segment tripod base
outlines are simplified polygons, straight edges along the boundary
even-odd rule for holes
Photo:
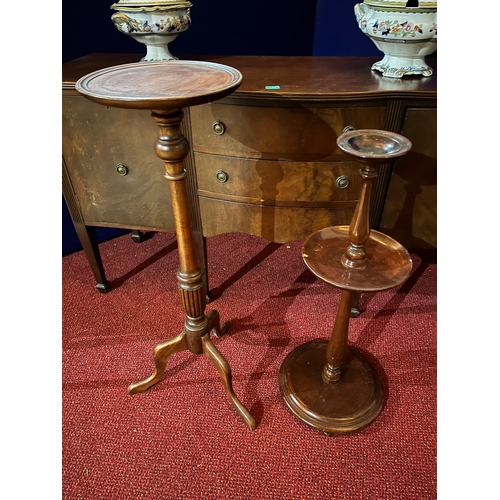
[[[279,377],[280,392],[289,409],[300,419],[309,425],[328,434],[342,434],[356,431],[370,424],[381,412],[384,402],[383,386],[379,376],[369,363],[351,349],[346,349],[340,381],[332,384],[323,381],[322,372],[326,362],[327,341],[311,341],[298,347],[287,356],[281,366]]]
[[[232,386],[232,375],[230,367],[227,361],[214,345],[210,338],[211,331],[214,331],[217,337],[224,335],[229,331],[231,325],[229,321],[220,326],[219,312],[213,310],[206,316],[207,322],[206,331],[201,337],[202,352],[212,363],[215,367],[222,381],[227,396],[229,400],[234,406],[239,416],[249,429],[254,430],[257,424],[254,418],[237,397]],[[128,389],[129,394],[133,394],[145,392],[148,388],[160,381],[164,374],[168,358],[178,352],[189,350],[187,339],[185,330],[179,335],[164,342],[155,347],[154,353],[155,369],[151,376],[147,378],[131,384]]]

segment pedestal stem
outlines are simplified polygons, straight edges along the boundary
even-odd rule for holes
[[[363,184],[360,193],[356,208],[350,226],[349,232],[350,244],[341,259],[342,264],[347,268],[363,269],[366,264],[366,258],[365,243],[370,234],[370,215],[369,215],[372,184],[378,174],[374,167],[366,163],[360,170],[359,173],[363,180]]]
[[[151,115],[159,127],[159,133],[155,145],[155,153],[164,161],[166,170],[165,177],[169,183],[172,207],[178,243],[178,253],[180,266],[177,275],[182,305],[186,316],[182,333],[176,337],[157,346],[155,350],[155,371],[151,376],[129,386],[129,393],[143,392],[160,380],[164,373],[167,360],[172,354],[186,349],[195,354],[204,354],[214,365],[222,380],[227,396],[246,425],[253,430],[257,424],[254,418],[239,400],[233,390],[231,370],[228,363],[212,342],[209,335],[213,331],[218,336],[224,335],[230,328],[229,321],[220,326],[219,312],[212,310],[207,316],[205,313],[206,301],[206,283],[199,264],[191,221],[186,183],[186,172],[183,162],[189,151],[189,143],[180,130],[183,114],[182,110],[154,111]]]
[[[179,253],[180,273],[189,274],[199,269],[196,255],[190,216],[186,184],[186,173],[183,161],[190,149],[189,143],[179,129],[184,115],[181,109],[170,112],[152,111],[152,117],[159,127],[159,133],[155,145],[155,153],[164,161],[166,172],[164,176],[169,182],[176,235],[178,241]]]
[[[152,111],[152,117],[159,127],[159,133],[155,145],[155,153],[164,161],[166,170],[165,177],[169,182],[174,219],[178,243],[179,267],[177,275],[182,305],[187,317],[185,321],[185,330],[187,334],[187,342],[189,350],[197,355],[203,353],[201,338],[206,332],[207,321],[204,313],[206,305],[206,284],[198,261],[191,221],[186,183],[186,173],[183,161],[189,151],[189,143],[180,130],[180,125],[183,118],[183,110],[172,110],[170,111]]]
[[[355,296],[355,292],[343,290],[340,303],[335,323],[327,346],[326,355],[326,359],[327,363],[324,367],[322,375],[323,380],[328,383],[334,383],[339,381],[341,377],[341,366],[343,362],[347,346],[349,323],[351,312],[351,306]]]

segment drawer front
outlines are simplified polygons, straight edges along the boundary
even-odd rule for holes
[[[89,225],[115,225],[121,227],[139,226],[153,229],[174,230],[174,222],[172,213],[168,183],[163,176],[165,170],[163,163],[156,155],[154,148],[154,142],[158,134],[158,130],[148,111],[110,108],[91,102],[83,97],[63,97],[63,156],[67,165],[71,182],[85,222]]]
[[[343,204],[353,205],[357,200],[362,183],[359,173],[360,164],[355,162],[301,162],[246,159],[213,155],[202,153],[194,153],[197,173],[198,193],[202,196],[240,202],[280,206],[308,206],[339,207]]]
[[[240,156],[252,158],[295,160],[301,161],[327,159],[338,157],[345,157],[337,147],[336,140],[346,126],[352,126],[356,128],[383,128],[386,107],[309,107],[299,106],[278,108],[214,103],[191,107],[192,135],[193,149],[198,152],[206,152],[229,156]]]
[[[230,232],[241,232],[261,237],[267,240],[281,243],[304,240],[313,233],[327,227],[334,225],[349,225],[355,208],[307,208],[264,206],[212,199],[200,196],[200,203],[203,231],[204,236],[208,237]]]

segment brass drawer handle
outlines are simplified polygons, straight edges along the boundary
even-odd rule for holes
[[[351,125],[347,125],[342,131],[342,133],[346,133],[353,130],[357,130],[356,129],[355,127]]]
[[[120,163],[116,165],[116,169],[119,175],[123,176],[127,175],[128,171],[128,169],[124,164]]]
[[[218,181],[222,183],[227,182],[228,178],[228,175],[226,171],[222,170],[218,170],[216,173],[216,177]]]
[[[350,178],[344,175],[342,175],[338,177],[335,182],[335,186],[340,189],[344,189],[348,187],[350,183]]]
[[[213,123],[212,127],[215,134],[219,135],[223,135],[225,132],[226,128],[223,122],[217,121]]]

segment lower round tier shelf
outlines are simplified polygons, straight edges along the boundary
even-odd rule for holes
[[[334,384],[325,383],[322,378],[322,372],[326,362],[326,354],[327,342],[315,340],[304,344],[293,350],[285,359],[280,369],[279,380],[280,392],[286,404],[295,415],[307,424],[327,434],[342,434],[356,431],[370,424],[381,412],[384,402],[383,386],[379,376],[369,363],[351,349],[347,348],[342,368],[341,380]]]
[[[386,290],[402,284],[408,277],[412,268],[411,258],[407,250],[394,239],[383,233],[371,229],[369,238],[365,241],[366,257],[366,267],[362,269],[345,268],[342,264],[340,259],[350,244],[349,233],[349,226],[333,226],[318,231],[307,238],[303,245],[302,254],[304,261],[310,270],[321,279],[333,285],[345,290],[365,292]]]

